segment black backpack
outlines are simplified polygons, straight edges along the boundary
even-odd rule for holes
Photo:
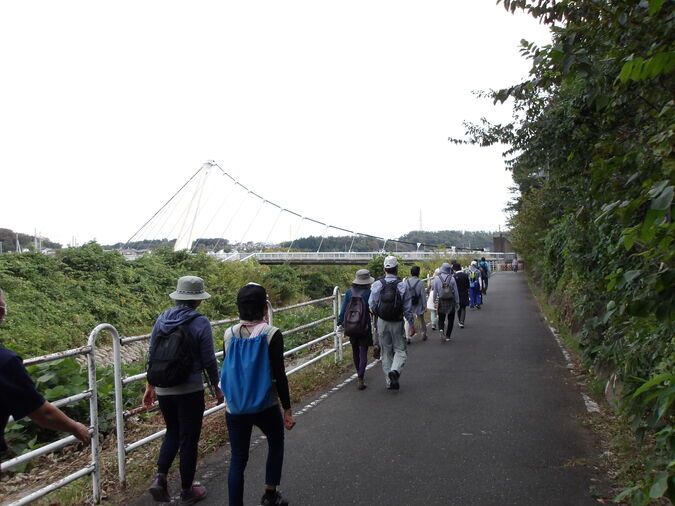
[[[441,276],[442,286],[439,295],[439,299],[446,300],[454,300],[454,292],[451,285],[449,281],[453,276],[450,274],[446,274],[445,282]]]
[[[147,367],[147,383],[157,387],[172,387],[185,382],[192,370],[193,358],[190,337],[182,324],[169,334],[158,333],[155,339],[154,347],[149,352]]]
[[[409,285],[409,280],[405,281],[408,286],[408,287],[412,294],[411,299],[412,297],[412,305],[414,306],[418,305],[419,301],[419,295],[417,291],[415,289],[419,283],[420,282],[419,278],[413,286]]]
[[[380,318],[386,321],[403,321],[403,304],[400,292],[398,290],[398,285],[401,281],[401,279],[397,277],[395,282],[386,282],[384,278],[379,279],[383,286],[380,295],[380,299],[377,310],[377,313]]]
[[[346,308],[344,316],[344,332],[347,336],[354,337],[364,337],[368,335],[370,317],[367,302],[363,299],[362,294],[355,294],[352,289],[351,298]]]

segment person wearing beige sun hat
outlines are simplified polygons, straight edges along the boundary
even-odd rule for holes
[[[147,386],[143,399],[144,405],[149,407],[157,400],[166,425],[166,434],[161,446],[157,463],[157,473],[149,491],[155,501],[168,502],[172,500],[168,490],[167,475],[175,456],[180,452],[180,465],[181,485],[180,504],[193,504],[207,497],[205,486],[193,481],[196,470],[198,447],[205,407],[203,373],[207,376],[219,404],[225,400],[223,394],[218,386],[219,376],[213,341],[211,325],[208,319],[196,311],[197,307],[212,296],[205,290],[203,280],[196,276],[184,276],[178,279],[175,291],[168,295],[176,304],[159,315],[152,330],[148,355]]]
[[[357,374],[359,391],[366,388],[364,379],[369,347],[373,345],[372,323],[370,317],[371,313],[368,304],[371,285],[375,281],[367,269],[360,269],[356,273],[351,287],[346,291],[338,317],[339,330],[344,332],[349,338],[352,349],[353,361]]]

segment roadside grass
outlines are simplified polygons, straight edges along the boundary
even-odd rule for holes
[[[161,439],[152,442],[136,450],[128,456],[126,471],[126,486],[122,487],[118,480],[116,438],[111,433],[101,443],[101,479],[102,503],[122,505],[144,494],[156,470],[155,466]],[[353,372],[353,366],[348,357],[348,347],[343,360],[337,364],[332,355],[289,377],[289,381],[293,406],[297,408],[327,387],[334,384]],[[204,419],[203,427],[199,445],[199,455],[201,459],[222,449],[228,442],[226,426],[223,418],[224,414],[220,412]],[[83,504],[91,504],[91,479],[83,478],[56,491],[35,503],[41,506],[49,506]],[[127,422],[125,437],[127,442],[135,441],[164,428],[160,412],[156,411],[133,418]],[[66,462],[53,466],[51,472],[42,477],[45,481],[53,474],[55,479],[66,474],[65,469],[73,471],[86,465],[89,460],[89,455],[86,451],[73,454]],[[173,466],[169,479],[175,482],[179,477],[176,460]],[[45,458],[36,465],[40,467],[49,464],[50,458]],[[207,409],[214,404],[212,398],[207,393]]]
[[[585,365],[582,358],[582,352],[579,341],[559,313],[555,306],[550,303],[543,290],[534,283],[528,274],[528,285],[541,311],[551,326],[555,328],[564,346],[570,354],[574,365],[572,372],[579,387],[589,395],[601,408],[601,413],[588,413],[581,422],[596,436],[600,454],[597,459],[600,467],[608,479],[611,490],[610,499],[614,498],[630,483],[635,483],[644,475],[647,461],[655,446],[654,438],[648,435],[641,441],[637,440],[626,418],[621,415],[620,409],[616,402],[609,402],[606,393],[607,379],[602,377],[600,373]],[[665,498],[651,503],[657,505],[666,505],[670,504]],[[629,504],[622,502],[616,503],[612,504]]]

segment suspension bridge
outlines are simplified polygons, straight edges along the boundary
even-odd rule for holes
[[[172,241],[174,250],[194,252],[204,249],[221,261],[245,261],[254,259],[263,264],[297,263],[302,264],[366,264],[374,257],[387,252],[395,253],[405,262],[427,261],[451,256],[464,255],[468,257],[485,256],[495,270],[512,260],[514,253],[492,252],[460,245],[441,245],[387,238],[338,226],[285,207],[257,193],[232,176],[214,161],[207,161],[127,240],[121,252],[131,260],[141,254],[128,246],[140,242]],[[315,251],[300,251],[294,247],[301,235],[319,241]],[[331,240],[331,248],[322,250],[327,239]],[[364,250],[364,244],[372,249]]]

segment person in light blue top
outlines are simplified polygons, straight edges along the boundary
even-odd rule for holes
[[[398,262],[395,256],[386,256],[384,263],[385,276],[379,279],[372,285],[369,303],[370,310],[378,317],[377,328],[381,350],[381,359],[387,388],[391,390],[398,390],[401,371],[406,362],[407,356],[406,339],[403,319],[407,321],[411,329],[411,336],[415,334],[411,294],[406,285],[398,276]]]

